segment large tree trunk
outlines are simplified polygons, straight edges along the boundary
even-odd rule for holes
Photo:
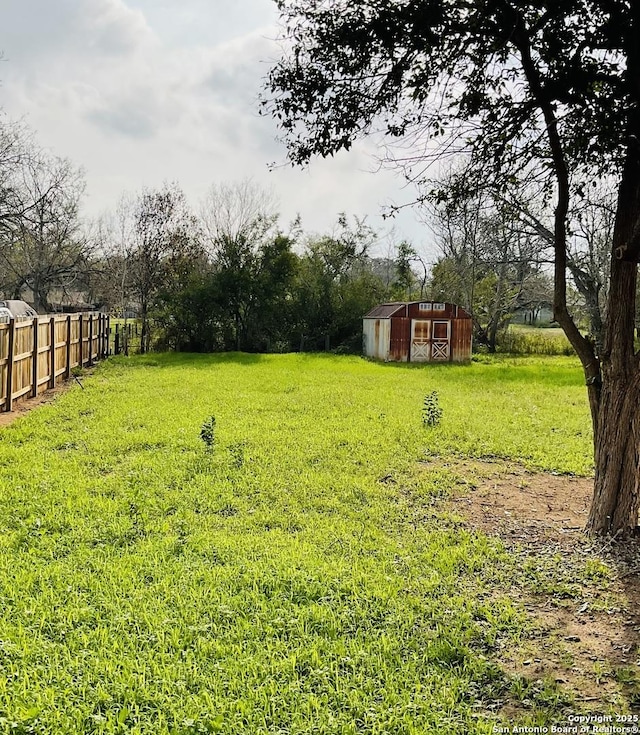
[[[601,397],[595,441],[595,476],[594,495],[586,530],[592,535],[627,533],[637,525],[640,498],[639,488],[640,478],[640,417],[637,412],[640,402],[640,382],[637,373],[629,381],[624,374],[605,378]]]
[[[640,26],[640,13],[634,4],[635,30],[628,35],[627,80],[631,103],[627,128],[627,151],[619,186],[613,241],[610,288],[608,299],[603,351],[601,357],[602,390],[597,419],[594,423],[595,453],[595,480],[594,497],[587,527],[590,534],[624,534],[635,528],[638,522],[640,467],[640,419],[637,415],[640,404],[640,385],[639,362],[634,345],[637,266],[640,255],[640,103],[640,48],[637,43],[637,31]]]
[[[594,420],[595,476],[594,496],[586,530],[592,535],[625,534],[635,528],[638,522],[640,469],[640,376],[634,345],[637,266],[633,259],[619,257],[612,260],[611,283],[604,346],[601,357],[602,388]],[[632,242],[635,229],[637,208],[625,201],[627,192],[621,191],[619,206],[619,218],[614,236],[614,251],[623,254],[620,243]],[[639,187],[633,193],[637,198]]]
[[[40,278],[36,276],[32,281],[33,303],[34,307],[38,313],[43,314],[49,313],[51,311],[49,302],[48,301],[48,295],[47,290],[44,286]],[[20,295],[16,298],[22,298]]]

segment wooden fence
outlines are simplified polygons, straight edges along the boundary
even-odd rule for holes
[[[90,366],[108,355],[109,319],[104,313],[81,313],[44,316],[25,321],[12,320],[7,324],[0,324],[0,412],[12,411],[14,401],[36,396],[71,376],[73,367]]]

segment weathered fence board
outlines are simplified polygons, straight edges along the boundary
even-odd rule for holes
[[[20,322],[13,320],[8,324],[0,324],[0,412],[11,411],[15,401],[24,398],[34,397],[70,377],[73,367],[90,366],[108,355],[109,327],[109,317],[100,313],[43,316]]]

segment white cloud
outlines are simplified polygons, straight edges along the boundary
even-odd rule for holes
[[[141,11],[130,8],[121,0],[58,0],[54,3],[47,0],[22,0],[3,9],[3,49],[6,59],[22,67],[29,66],[47,74],[61,62],[64,67],[72,59],[94,60],[128,54],[153,39],[154,35]]]
[[[137,51],[147,42],[154,42],[155,38],[141,11],[128,8],[121,0],[101,0],[95,3],[84,2],[78,5],[80,32],[84,34],[88,49],[102,55],[108,57],[128,55]]]
[[[300,211],[305,227],[318,231],[329,228],[340,211],[366,216],[378,224],[380,207],[398,193],[399,180],[387,171],[371,175],[370,143],[357,145],[352,152],[327,161],[314,161],[306,172],[283,167],[270,172],[267,164],[285,159],[285,152],[277,141],[274,121],[258,114],[257,96],[270,59],[277,57],[274,25],[255,25],[273,21],[274,7],[270,0],[181,0],[59,0],[21,0],[5,12],[5,60],[0,66],[0,105],[13,117],[25,116],[44,145],[84,167],[87,177],[87,211],[94,214],[113,207],[122,192],[177,179],[194,205],[211,184],[249,178],[274,189],[281,202],[285,222]],[[411,216],[405,214],[398,229],[415,241],[422,239],[422,231]]]

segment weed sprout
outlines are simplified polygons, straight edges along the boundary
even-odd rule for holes
[[[442,410],[439,405],[438,394],[435,390],[426,395],[423,402],[422,415],[423,425],[426,427],[430,427],[437,426],[440,422],[442,414]]]
[[[215,433],[216,419],[213,415],[204,421],[201,428],[200,435],[201,440],[203,441],[209,451],[213,451],[215,443]]]

